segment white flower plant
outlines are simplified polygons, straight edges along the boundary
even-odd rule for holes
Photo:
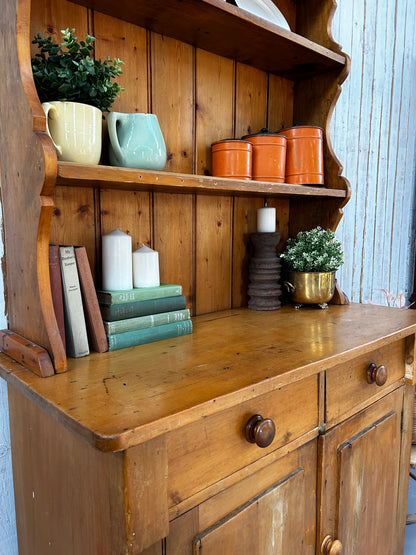
[[[343,254],[341,242],[335,239],[335,233],[329,229],[325,230],[319,226],[309,231],[300,231],[295,238],[289,238],[286,249],[281,255],[287,269],[294,272],[329,272],[336,271],[343,263]]]

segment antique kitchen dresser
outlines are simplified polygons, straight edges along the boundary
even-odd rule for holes
[[[319,225],[335,229],[351,192],[329,143],[329,120],[350,62],[331,37],[330,24],[335,4],[332,0],[275,0],[294,32],[283,29],[222,0],[100,0],[1,0],[0,153],[9,329],[1,333],[0,375],[9,383],[9,404],[19,548],[20,555],[163,554],[293,554],[297,553],[398,554],[403,551],[414,378],[415,311],[349,304],[339,290],[327,312],[311,307],[297,311],[289,305],[272,312],[251,311],[245,307],[250,233],[256,230],[256,211],[265,201],[276,207],[281,246],[298,231]],[[193,335],[80,359],[66,359],[52,307],[48,270],[48,243],[85,245],[99,286],[100,236],[117,226],[130,233],[136,246],[146,242],[160,252],[162,282],[181,283],[194,317]],[[122,94],[113,109],[157,113],[169,152],[166,172],[151,172],[106,166],[83,166],[58,162],[45,129],[45,119],[31,78],[30,40],[38,30],[56,36],[68,26],[81,38],[88,31],[97,38],[96,56],[120,57],[125,63]],[[319,125],[325,129],[325,187],[318,187],[223,179],[210,177],[210,144],[221,138],[242,135],[265,127],[274,130],[294,124]],[[276,428],[274,439],[266,433],[272,420]],[[248,426],[254,416],[258,426]]]

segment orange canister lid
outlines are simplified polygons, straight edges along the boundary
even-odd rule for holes
[[[288,128],[281,129],[278,133],[279,134],[285,135],[288,139],[297,138],[311,137],[318,138],[322,138],[323,134],[323,128],[318,126],[299,125]]]
[[[250,152],[252,150],[252,146],[251,142],[245,140],[239,139],[223,139],[212,143],[211,147],[213,152],[223,150],[245,150]]]

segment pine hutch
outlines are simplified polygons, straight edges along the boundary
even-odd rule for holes
[[[274,0],[293,30],[289,32],[224,0],[75,0],[1,0],[0,157],[9,330],[1,331],[0,376],[9,383],[9,403],[19,549],[20,555],[222,554],[256,555],[275,554],[399,554],[403,551],[414,378],[415,312],[347,303],[340,289],[326,312],[311,306],[297,311],[289,304],[277,311],[254,311],[246,308],[250,233],[256,230],[256,211],[265,201],[276,207],[281,249],[288,237],[317,225],[336,229],[351,192],[331,147],[329,128],[332,111],[349,67],[348,57],[332,39],[330,26],[335,4],[334,0]],[[131,235],[135,249],[144,242],[160,252],[162,282],[181,283],[194,317],[193,335],[79,359],[66,358],[53,311],[48,271],[48,243],[85,245],[98,287],[100,283],[100,236],[117,227]],[[163,173],[108,167],[104,151],[99,167],[57,162],[31,75],[31,39],[39,30],[57,37],[67,27],[96,36],[96,56],[120,57],[125,63],[121,84],[125,89],[113,109],[128,112],[152,112],[157,114],[168,149],[168,165]],[[221,179],[210,176],[210,144],[218,139],[240,136],[267,127],[274,131],[293,124],[318,125],[324,128],[325,187]],[[270,444],[260,448],[262,431],[273,420],[276,432]],[[259,427],[247,430],[247,424],[256,414]]]

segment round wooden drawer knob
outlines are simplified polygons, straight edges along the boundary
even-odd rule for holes
[[[269,446],[272,442],[275,436],[275,425],[271,419],[265,419],[260,415],[253,415],[248,421],[245,428],[245,435],[248,442],[252,443],[256,443],[259,447],[264,448]]]
[[[370,363],[367,368],[366,372],[367,376],[367,381],[369,384],[376,383],[377,386],[382,386],[386,383],[387,379],[387,368],[383,365],[378,366],[374,363]]]
[[[321,555],[339,555],[342,551],[342,545],[341,541],[337,539],[333,540],[332,536],[328,535],[324,539],[321,545],[321,552],[320,550]]]

